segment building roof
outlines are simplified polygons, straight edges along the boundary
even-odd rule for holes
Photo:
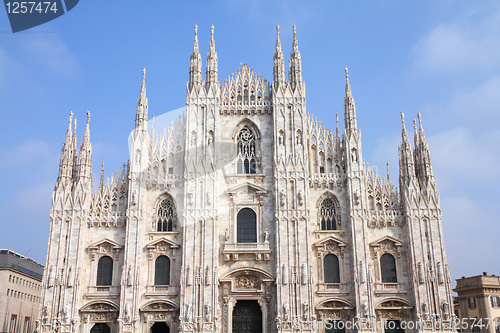
[[[8,249],[0,249],[0,269],[12,269],[28,275],[34,278],[38,279],[42,279],[44,268],[44,266],[32,259]]]

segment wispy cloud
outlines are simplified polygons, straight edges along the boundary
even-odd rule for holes
[[[68,49],[68,47],[57,33],[42,33],[38,34],[25,34],[20,40],[20,42],[23,47],[32,57],[33,62],[45,70],[51,72],[53,75],[67,77],[71,77],[79,71],[79,65],[77,56]]]
[[[500,64],[497,59],[500,57],[500,29],[498,23],[500,19],[500,7],[487,16],[477,20],[474,16],[437,26],[419,40],[414,47],[413,51],[415,58],[415,65],[418,70],[434,71],[448,73],[465,72],[491,69],[492,67],[499,68]]]

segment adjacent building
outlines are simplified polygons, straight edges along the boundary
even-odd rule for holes
[[[4,333],[24,333],[33,332],[40,308],[41,300],[42,277],[44,266],[29,258],[7,249],[0,249],[0,332]]]
[[[481,275],[457,279],[457,284],[454,290],[458,295],[456,299],[455,313],[458,318],[460,323],[459,328],[464,332],[477,332],[500,333],[500,276],[489,275],[485,272]]]
[[[219,78],[213,26],[204,78],[196,27],[193,49],[191,53],[184,114],[167,128],[156,128],[149,112],[144,70],[130,143],[130,161],[107,182],[102,176],[95,193],[93,187],[89,113],[82,143],[77,147],[76,125],[71,114],[62,150],[58,176],[53,194],[46,271],[43,282],[43,307],[40,320],[42,332],[333,332],[326,322],[356,322],[361,332],[450,331],[453,314],[450,278],[444,246],[439,193],[434,178],[429,150],[419,114],[414,126],[414,144],[410,143],[402,113],[402,136],[399,151],[399,193],[388,174],[384,178],[367,165],[363,157],[361,133],[347,68],[342,129],[338,119],[333,130],[315,118],[306,108],[306,92],[295,26],[287,72],[278,29],[272,65],[273,77],[268,81],[245,63],[222,82]],[[403,323],[410,320],[422,322],[419,329],[404,328]],[[393,324],[384,329],[374,326],[375,321]]]

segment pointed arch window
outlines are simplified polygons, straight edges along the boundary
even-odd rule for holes
[[[394,256],[388,253],[384,253],[380,258],[380,263],[381,273],[382,283],[397,283],[396,263],[395,260]]]
[[[246,125],[239,133],[237,136],[237,174],[256,174],[256,141],[254,132]]]
[[[112,284],[113,263],[113,259],[108,256],[104,256],[99,259],[98,263],[97,272],[97,276],[96,285],[99,286],[111,286]]]
[[[170,283],[170,260],[167,256],[161,255],[156,259],[155,264],[155,285],[169,285]]]
[[[336,283],[340,283],[339,258],[336,255],[332,254],[327,254],[324,258],[324,282],[332,284]]]
[[[166,232],[173,231],[173,226],[175,218],[175,208],[173,202],[170,198],[164,198],[160,203],[158,207],[157,218],[157,231]]]
[[[337,230],[336,215],[336,209],[334,201],[330,198],[325,198],[322,202],[320,206],[319,217],[321,225],[321,230]]]
[[[237,243],[257,243],[257,227],[256,214],[253,209],[247,208],[243,208],[238,212],[237,219]]]

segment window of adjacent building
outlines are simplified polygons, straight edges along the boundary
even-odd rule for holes
[[[157,258],[155,262],[155,285],[169,285],[170,283],[170,259],[166,256],[162,255]]]
[[[382,283],[397,283],[396,264],[394,256],[388,253],[385,253],[385,254],[381,256],[380,261]]]
[[[112,282],[113,264],[113,259],[108,256],[104,256],[99,259],[97,271],[97,278],[96,285],[99,286],[111,286]]]
[[[9,333],[16,333],[17,321],[17,315],[13,314],[11,316],[11,320],[10,324]]]
[[[237,243],[257,243],[257,224],[256,213],[252,209],[248,208],[243,208],[238,212],[237,217]]]
[[[333,284],[334,283],[340,283],[339,261],[337,256],[333,254],[327,254],[324,258],[324,282],[327,283]]]
[[[256,144],[255,135],[249,127],[245,126],[239,133],[237,136],[237,174],[256,174]]]
[[[30,321],[30,317],[28,317],[26,316],[25,318],[23,330],[23,333],[28,333],[29,331]]]
[[[173,202],[170,198],[164,198],[160,203],[158,208],[157,221],[157,231],[168,232],[173,230],[173,226],[175,215],[175,210]]]
[[[493,296],[492,295],[491,300],[492,307],[500,307],[500,297],[498,296]]]
[[[476,307],[476,301],[474,297],[468,297],[468,305],[469,309],[475,309]]]
[[[319,219],[320,219],[321,227],[322,230],[336,230],[336,216],[335,218],[336,213],[334,201],[330,198],[325,198],[322,202],[320,206]]]

